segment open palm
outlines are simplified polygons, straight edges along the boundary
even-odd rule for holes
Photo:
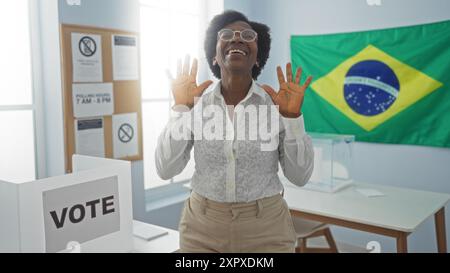
[[[277,74],[280,87],[278,92],[268,85],[263,85],[261,86],[271,97],[275,105],[278,105],[280,114],[284,117],[291,118],[295,118],[300,116],[305,92],[310,84],[312,77],[310,76],[308,77],[303,85],[300,85],[300,80],[302,72],[301,66],[298,68],[296,74],[294,81],[293,76],[291,62],[286,65],[286,71],[287,79],[285,79],[283,72],[280,66],[277,67]]]
[[[212,83],[210,80],[206,81],[199,85],[197,85],[196,79],[198,67],[198,62],[194,58],[191,69],[189,69],[190,65],[190,57],[186,55],[185,61],[183,66],[180,58],[178,61],[177,66],[177,75],[175,79],[170,75],[170,71],[168,74],[171,84],[172,93],[175,101],[175,105],[183,105],[192,108],[194,105],[196,97],[200,97],[203,93]]]

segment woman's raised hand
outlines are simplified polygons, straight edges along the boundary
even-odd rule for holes
[[[192,63],[192,67],[190,67],[190,59],[189,55],[186,55],[185,60],[183,65],[181,59],[178,59],[177,66],[177,73],[176,78],[173,78],[169,71],[167,72],[171,85],[172,93],[175,101],[175,105],[183,105],[192,108],[195,103],[195,97],[200,97],[207,88],[212,84],[211,80],[206,81],[199,85],[197,85],[196,80],[198,65],[197,59],[194,59]]]
[[[301,116],[301,108],[303,103],[304,97],[305,92],[309,85],[312,79],[311,75],[308,77],[303,85],[300,85],[300,80],[302,71],[301,67],[298,68],[296,74],[294,81],[293,76],[291,62],[286,65],[286,71],[287,79],[285,79],[283,72],[280,66],[277,67],[277,74],[280,87],[278,92],[268,85],[263,85],[261,86],[271,97],[275,105],[279,105],[279,111],[282,116],[289,118],[295,118]]]

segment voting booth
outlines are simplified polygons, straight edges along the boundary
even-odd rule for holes
[[[132,234],[132,207],[131,174],[130,162],[118,160],[73,155],[73,173],[61,176],[20,183],[0,181],[0,252],[65,252],[72,247],[77,246],[79,252],[131,252],[133,247]]]
[[[353,152],[353,146],[355,139],[354,135],[325,134],[321,133],[308,133],[311,137],[314,149],[314,170],[309,182],[303,188],[326,192],[336,192],[352,184],[353,180],[353,167],[354,163]]]

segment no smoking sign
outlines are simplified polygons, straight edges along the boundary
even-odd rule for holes
[[[132,140],[134,135],[134,131],[133,127],[129,124],[127,123],[125,123],[121,125],[118,132],[118,136],[119,140],[123,143],[127,143],[131,141]]]
[[[90,57],[94,55],[97,50],[97,46],[95,40],[92,38],[88,36],[85,36],[81,38],[79,42],[79,49],[81,54],[86,57]]]

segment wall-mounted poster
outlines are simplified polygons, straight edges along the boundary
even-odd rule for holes
[[[102,83],[100,84],[73,84],[72,88],[73,104],[73,115],[77,118],[90,117],[112,115],[114,112],[113,83]]]
[[[128,113],[126,114],[113,115],[112,122],[113,144],[113,150],[114,158],[119,158],[135,156],[139,154],[138,143],[137,113]]]
[[[102,54],[101,37],[102,36],[98,35],[79,33],[72,33],[72,43],[73,77],[73,82],[103,82]]]
[[[113,80],[139,80],[139,75],[138,46],[137,36],[121,35],[113,35],[112,38],[113,67]]]
[[[104,129],[104,122],[103,118],[95,118],[93,119],[83,119],[75,121],[75,153],[77,154],[90,156],[101,157],[105,157]]]

